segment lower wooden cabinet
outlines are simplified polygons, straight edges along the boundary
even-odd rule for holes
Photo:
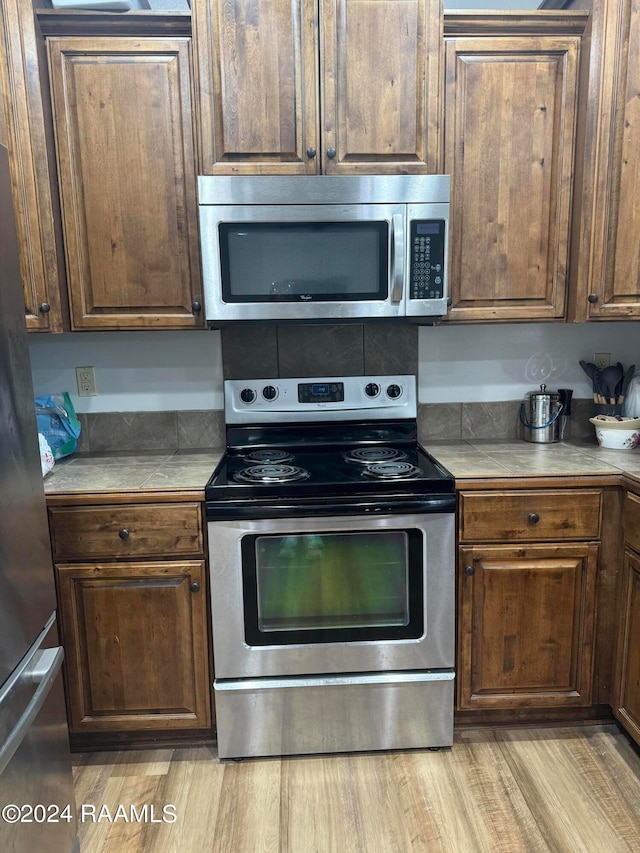
[[[594,639],[595,586],[598,549],[596,544],[471,547],[460,549],[460,581],[458,705],[461,710],[553,707],[590,704]]]
[[[210,730],[212,724],[206,569],[202,511],[200,502],[158,499],[149,494],[139,501],[115,497],[103,505],[92,502],[49,505],[49,515],[58,597],[58,616],[65,656],[64,670],[70,735],[84,747],[89,743],[81,736],[94,734],[96,746],[101,740],[148,738],[150,732],[185,737],[192,731]]]
[[[625,549],[618,607],[619,617],[619,631],[616,668],[616,685],[613,710],[616,717],[638,744],[640,744],[640,495],[635,495],[629,492],[626,496],[624,513]]]
[[[121,731],[178,728],[205,728],[210,724],[204,566],[204,561],[187,561],[57,566],[60,615],[64,643],[71,732]]]
[[[621,603],[622,603],[620,640],[619,649],[616,699],[614,707],[614,714],[636,742],[640,744],[640,556],[626,550],[625,555]]]
[[[603,509],[603,492],[599,487],[573,488],[570,483],[561,488],[462,489],[459,494],[458,642],[457,661],[457,709],[493,711],[552,709],[591,706],[593,697],[593,678],[596,641],[595,621],[597,579]]]

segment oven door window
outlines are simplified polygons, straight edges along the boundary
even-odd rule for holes
[[[416,639],[422,636],[424,625],[423,602],[423,558],[422,533],[414,529],[359,532],[245,536],[242,541],[243,579],[246,643],[253,646],[394,639]]]
[[[222,298],[225,303],[318,302],[386,300],[388,296],[389,258],[389,224],[385,221],[360,222],[267,222],[225,223],[219,225],[222,289]]]

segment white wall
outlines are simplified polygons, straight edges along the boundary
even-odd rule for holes
[[[419,402],[461,402],[518,400],[544,382],[552,390],[559,388],[573,388],[575,398],[589,398],[593,395],[590,381],[579,366],[579,360],[592,361],[595,352],[610,352],[614,363],[620,360],[625,368],[634,363],[640,367],[640,322],[623,322],[619,323],[566,324],[491,324],[474,326],[426,327],[419,329]]]
[[[538,8],[542,0],[465,0],[444,0],[444,10],[457,9],[490,10],[534,10]]]
[[[186,332],[172,331],[150,331],[146,332],[119,332],[77,333],[62,335],[30,335],[29,340],[35,394],[68,390],[77,412],[183,410],[223,409],[223,380],[220,335],[217,331]],[[75,371],[76,366],[94,366],[98,396],[78,398]]]
[[[68,390],[79,412],[223,409],[223,379],[219,332],[149,332],[76,333],[69,335],[33,335],[29,336],[35,394]],[[611,352],[613,361],[620,360],[626,368],[632,361],[640,367],[640,322],[597,324],[500,324],[423,327],[419,333],[419,402],[462,402],[516,400],[545,382],[552,391],[560,387],[573,388],[576,398],[591,397],[590,383],[578,364],[579,359],[592,360],[594,352]],[[77,398],[75,366],[94,366],[98,397]]]

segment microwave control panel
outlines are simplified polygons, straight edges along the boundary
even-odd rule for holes
[[[445,236],[445,219],[411,220],[410,229],[410,265],[409,298],[413,300],[430,299],[443,299],[444,292]]]

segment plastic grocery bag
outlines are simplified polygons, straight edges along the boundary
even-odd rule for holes
[[[635,373],[628,386],[624,403],[623,414],[628,417],[640,417],[640,371]]]
[[[58,394],[44,395],[36,398],[35,403],[38,432],[44,436],[51,449],[54,459],[58,459],[74,452],[77,448],[77,440],[80,434],[81,427],[68,392]]]

